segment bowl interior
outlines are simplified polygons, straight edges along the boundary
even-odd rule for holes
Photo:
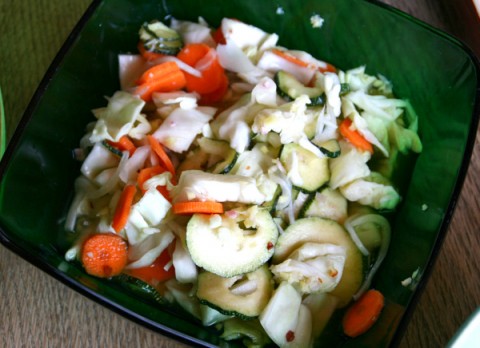
[[[212,26],[218,26],[222,17],[233,17],[278,34],[282,46],[308,51],[318,58],[331,62],[344,71],[365,64],[369,73],[384,75],[392,81],[397,95],[410,100],[419,115],[419,127],[424,149],[418,158],[400,157],[398,181],[404,201],[392,217],[393,233],[390,251],[373,284],[387,296],[387,306],[378,325],[359,339],[346,341],[339,333],[339,320],[333,320],[322,340],[333,345],[344,344],[350,346],[386,346],[391,343],[398,326],[416,291],[414,287],[402,286],[401,282],[418,270],[419,280],[428,269],[449,221],[465,172],[473,141],[472,135],[478,121],[478,67],[475,59],[463,45],[404,14],[373,2],[360,0],[331,0],[298,2],[285,0],[270,2],[251,0],[220,2],[213,0],[196,1],[190,0],[139,1],[133,0],[105,0],[94,3],[56,61],[58,65],[42,83],[13,139],[1,164],[0,209],[0,239],[6,246],[81,292],[136,320],[170,335],[198,343],[219,345],[218,333],[212,328],[205,328],[177,310],[158,306],[139,299],[136,295],[109,282],[86,275],[78,265],[66,263],[63,256],[75,236],[64,232],[63,224],[73,193],[73,181],[79,174],[79,163],[73,159],[72,150],[77,146],[87,123],[93,120],[91,109],[105,105],[104,96],[109,96],[119,88],[117,58],[118,53],[135,52],[138,28],[146,20],[175,18],[196,21],[200,15]],[[311,15],[319,15],[325,20],[322,27],[314,29],[310,23]]]

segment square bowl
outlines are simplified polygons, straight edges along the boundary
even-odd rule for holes
[[[104,97],[119,89],[117,56],[121,53],[135,52],[138,27],[145,21],[171,17],[195,21],[201,16],[212,26],[218,26],[222,17],[233,17],[279,35],[282,46],[306,51],[345,70],[362,65],[367,65],[367,72],[387,76],[392,82],[397,95],[410,100],[419,115],[419,127],[424,149],[417,158],[403,158],[400,184],[403,200],[393,219],[391,248],[374,281],[374,286],[385,294],[387,302],[381,318],[372,330],[358,338],[346,340],[339,332],[339,319],[334,317],[320,341],[329,346],[382,347],[397,342],[431,267],[448,227],[467,169],[474,142],[480,109],[479,94],[479,65],[477,60],[462,43],[401,12],[373,1],[359,0],[330,0],[297,2],[285,0],[270,2],[249,0],[222,2],[207,0],[200,2],[184,0],[166,1],[105,0],[93,2],[62,48],[42,81],[10,143],[0,165],[0,240],[6,247],[84,295],[152,329],[188,343],[207,346],[225,345],[214,328],[207,328],[176,309],[150,303],[133,292],[120,288],[109,281],[88,276],[77,264],[66,263],[64,256],[72,241],[62,226],[73,195],[73,183],[79,172],[79,163],[71,157],[88,122],[94,120],[90,110],[104,105]],[[325,21],[319,29],[311,26],[310,17],[319,14]],[[410,276],[416,272],[416,287],[402,286],[402,281]]]

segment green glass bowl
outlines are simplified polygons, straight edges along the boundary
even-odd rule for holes
[[[79,265],[65,262],[64,255],[74,236],[65,233],[63,225],[68,207],[73,195],[73,181],[79,174],[79,163],[72,157],[72,151],[78,144],[87,123],[93,119],[90,109],[105,105],[104,95],[111,95],[119,88],[117,54],[135,51],[138,27],[146,20],[174,17],[194,21],[201,15],[212,26],[218,25],[222,17],[233,17],[278,34],[282,46],[308,51],[319,58],[333,63],[343,70],[366,64],[368,73],[386,75],[393,83],[397,95],[409,99],[419,115],[419,125],[424,151],[416,158],[402,158],[399,175],[403,200],[393,219],[393,235],[390,251],[374,282],[374,286],[385,294],[387,304],[377,324],[367,334],[350,341],[341,334],[338,315],[332,320],[320,341],[329,346],[384,347],[398,342],[419,292],[424,285],[445,234],[463,183],[472,151],[480,111],[479,96],[479,64],[468,48],[456,40],[401,12],[373,1],[359,0],[276,1],[242,0],[219,1],[215,0],[107,0],[93,2],[58,54],[36,92],[9,145],[0,165],[0,241],[8,248],[81,293],[130,318],[166,335],[191,344],[234,346],[220,341],[218,332],[213,328],[205,328],[178,309],[151,304],[148,300],[109,281],[87,276]],[[310,17],[317,14],[325,20],[321,28],[312,28]],[[411,285],[401,283],[413,275]]]

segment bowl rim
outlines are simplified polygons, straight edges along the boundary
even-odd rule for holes
[[[436,28],[429,24],[407,13],[388,4],[374,0],[358,0],[381,7],[388,11],[404,18],[430,32],[435,35],[439,36],[460,48],[470,59],[477,73],[476,78],[475,101],[462,160],[445,214],[437,233],[435,241],[431,247],[431,251],[424,268],[424,272],[403,313],[393,336],[390,342],[390,346],[398,346],[419,300],[429,279],[453,217],[455,209],[467,175],[474,147],[480,116],[480,61],[468,45],[453,35]],[[147,318],[97,293],[79,282],[72,279],[54,267],[33,255],[26,253],[22,247],[10,239],[4,228],[0,225],[0,243],[5,247],[25,260],[66,285],[73,290],[132,321],[177,341],[205,347],[216,347],[209,343]],[[10,160],[27,126],[56,72],[58,67],[74,44],[77,38],[104,0],[93,0],[75,25],[50,64],[23,113],[0,161],[0,181],[3,176]]]

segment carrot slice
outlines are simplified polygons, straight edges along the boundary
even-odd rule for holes
[[[127,135],[125,135],[120,138],[118,142],[108,141],[107,140],[108,144],[116,148],[122,152],[124,151],[128,151],[131,157],[136,150],[136,146],[134,144]]]
[[[177,64],[173,62],[168,61],[163,63],[155,65],[145,71],[137,81],[137,84],[140,85],[144,83],[151,82],[157,80],[174,72],[181,71]]]
[[[213,32],[212,37],[214,41],[218,44],[224,45],[226,44],[226,40],[222,30],[222,27],[220,26]]]
[[[148,102],[152,100],[152,94],[155,92],[170,92],[180,90],[185,87],[186,83],[185,76],[182,72],[175,72],[167,75],[158,80],[153,81],[144,83],[136,87],[134,94],[139,96],[142,99]]]
[[[210,105],[218,102],[222,100],[228,91],[229,83],[228,76],[224,75],[223,74],[221,82],[218,88],[214,91],[213,92],[201,95],[201,98],[199,103],[202,105]]]
[[[188,44],[183,47],[181,51],[177,54],[177,58],[189,65],[193,67],[193,66],[209,52],[211,48],[208,45],[200,43],[194,43],[192,44]]]
[[[202,75],[200,77],[185,73],[187,91],[192,92],[196,92],[202,95],[203,94],[211,93],[218,89],[222,82],[223,75],[226,73],[220,64],[215,50],[207,45],[200,43],[196,43],[194,44],[188,44],[178,53],[177,58],[200,71]]]
[[[185,75],[175,62],[165,62],[154,66],[143,73],[141,77],[137,81],[137,86],[134,93],[146,101],[151,101],[153,92],[169,92],[179,90],[186,86],[186,82]]]
[[[166,269],[166,265],[171,262],[172,258],[169,251],[169,248],[166,248],[160,255],[151,265],[139,268],[132,269],[128,270],[128,274],[145,282],[154,286],[160,282],[165,281],[171,279],[175,276],[175,270],[173,265],[172,265]]]
[[[151,135],[147,135],[147,138],[150,145],[152,149],[157,155],[162,163],[165,167],[172,175],[172,180],[174,180],[175,173],[175,169],[173,164],[169,157],[165,151],[160,143]]]
[[[146,50],[142,42],[140,41],[137,46],[137,48],[139,52],[143,57],[145,60],[150,61],[156,60],[156,59],[164,57],[166,55]]]
[[[181,215],[182,214],[193,214],[197,213],[210,214],[222,214],[224,211],[222,203],[211,201],[204,201],[200,202],[194,201],[188,201],[186,202],[180,202],[173,204],[172,209],[173,213]]]
[[[99,234],[94,234],[87,238],[83,244],[81,254],[81,261],[87,273],[94,276],[105,278],[111,277],[120,274],[126,266],[128,260],[127,243],[118,235],[111,233],[103,233]]]
[[[136,186],[131,184],[127,184],[124,188],[117,204],[112,223],[112,227],[117,233],[121,231],[125,226],[127,222],[130,212],[135,194],[136,194]]]
[[[373,154],[374,150],[372,144],[367,141],[357,130],[352,130],[351,127],[352,123],[351,119],[347,118],[340,123],[339,130],[342,136],[352,143],[356,147],[361,150],[369,152]]]
[[[342,322],[344,333],[350,337],[356,337],[364,333],[370,329],[379,317],[384,305],[384,297],[382,293],[376,290],[371,289],[361,296],[346,312]]]

